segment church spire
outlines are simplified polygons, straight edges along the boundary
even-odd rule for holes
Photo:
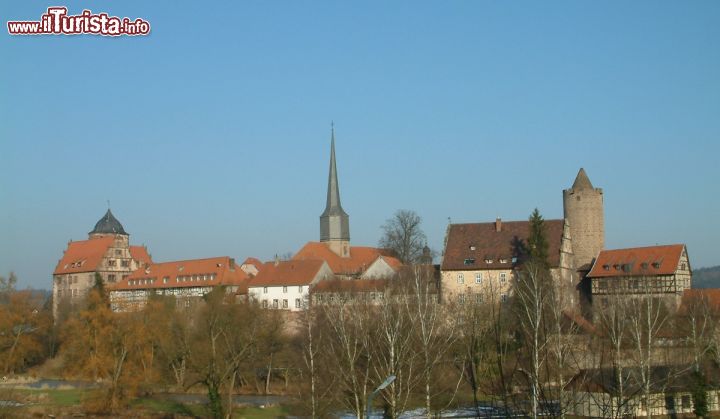
[[[326,208],[320,217],[320,238],[322,242],[335,241],[349,242],[349,217],[342,208],[341,205],[335,151],[335,142],[334,123],[331,126],[331,141],[330,160],[328,180]]]

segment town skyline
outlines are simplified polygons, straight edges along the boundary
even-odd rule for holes
[[[154,28],[148,37],[115,40],[86,37],[0,37],[0,47],[10,59],[1,74],[5,99],[1,101],[0,235],[0,275],[16,272],[20,287],[50,288],[52,270],[69,240],[82,240],[110,205],[137,245],[145,244],[157,262],[216,256],[272,258],[275,254],[294,253],[307,241],[318,239],[318,218],[324,208],[331,121],[335,120],[338,173],[344,208],[350,216],[352,244],[376,246],[384,223],[399,208],[419,213],[431,248],[441,252],[448,218],[454,223],[525,220],[536,206],[547,220],[562,218],[562,190],[570,187],[579,168],[584,167],[594,186],[604,189],[606,248],[686,243],[693,269],[720,264],[714,250],[720,199],[711,192],[720,179],[716,163],[720,124],[714,116],[718,111],[720,56],[714,48],[720,29],[709,23],[720,14],[716,3],[694,8],[665,3],[648,14],[647,3],[604,6],[529,6],[527,10],[464,3],[440,11],[431,7],[325,5],[313,8],[234,5],[204,11],[212,16],[237,15],[241,21],[233,28],[182,25],[199,11],[130,2],[122,5],[94,3],[93,10],[147,18]],[[0,8],[7,19],[35,18],[47,4],[25,2]],[[96,87],[103,86],[102,94],[114,100],[99,105]],[[78,13],[83,5],[68,1],[69,12]],[[143,63],[118,69],[121,63]]]

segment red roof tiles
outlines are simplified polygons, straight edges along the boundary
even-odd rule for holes
[[[387,249],[368,247],[350,246],[350,256],[345,258],[338,255],[334,252],[325,244],[321,242],[309,242],[294,255],[293,260],[322,260],[327,262],[333,273],[340,275],[355,275],[360,274],[366,270],[378,257],[384,256],[389,265],[394,268],[397,263],[401,265],[400,261],[393,257],[391,251]]]
[[[624,249],[604,250],[600,252],[587,277],[591,278],[659,275],[673,275],[678,268],[679,261],[686,247],[682,244],[628,248]]]
[[[113,290],[154,289],[227,285],[245,286],[248,278],[247,274],[234,264],[234,260],[226,256],[212,258],[155,263],[135,271],[122,281],[110,287]]]
[[[309,285],[315,280],[325,264],[323,260],[290,260],[276,263],[270,262],[264,264],[258,275],[249,280],[249,287],[268,286],[292,286]]]
[[[92,272],[98,270],[100,264],[109,247],[113,244],[114,238],[110,236],[81,241],[70,242],[66,251],[53,272],[54,275],[72,273]]]

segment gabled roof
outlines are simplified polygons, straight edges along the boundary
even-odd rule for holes
[[[109,287],[112,290],[155,289],[191,287],[198,287],[228,285],[242,286],[246,285],[248,275],[237,266],[231,258],[225,256],[212,258],[174,261],[152,264],[145,268],[138,269],[132,273],[125,279]],[[167,282],[163,281],[167,277]]]
[[[93,272],[99,269],[103,257],[109,248],[113,245],[114,238],[110,236],[81,241],[70,242],[67,249],[57,265],[53,273],[55,275],[71,273]]]
[[[607,250],[601,251],[587,276],[591,278],[614,277],[641,276],[670,275],[674,274],[678,268],[679,261],[686,248],[682,243],[681,244],[667,245]]]
[[[93,230],[88,234],[116,234],[129,235],[125,231],[121,223],[115,218],[110,209],[108,209],[106,213],[96,224]]]
[[[387,257],[386,261],[391,267],[395,268],[399,261],[395,262],[391,251],[387,249],[369,247],[351,246],[349,252],[351,256],[344,258],[338,255],[334,252],[325,244],[321,242],[308,242],[294,255],[292,260],[322,260],[327,262],[332,272],[338,275],[357,275],[363,272],[380,256]]]
[[[291,261],[270,262],[266,263],[257,275],[249,281],[249,287],[284,286],[292,286],[309,285],[315,280],[325,264],[323,260],[289,260]]]
[[[150,256],[147,251],[146,247],[142,246],[129,246],[130,253],[132,258],[140,263],[143,267],[147,265],[152,264],[152,260]]]
[[[499,221],[501,231],[497,231],[498,221],[485,223],[450,224],[449,228],[446,247],[441,269],[446,270],[510,269],[514,266],[512,258],[517,258],[517,262],[521,262],[527,253],[527,239],[530,233],[530,221]],[[564,222],[563,220],[544,220],[548,247],[549,263],[552,268],[560,265],[560,253]],[[485,261],[493,260],[490,264]],[[501,264],[501,259],[506,262]]]

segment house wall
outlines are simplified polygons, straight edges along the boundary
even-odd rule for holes
[[[293,286],[271,286],[265,287],[261,286],[255,287],[250,287],[248,293],[251,297],[256,299],[263,307],[272,308],[283,309],[291,311],[299,311],[306,307],[308,302],[309,289],[309,285]],[[285,307],[284,302],[287,302],[287,307]],[[277,301],[277,306],[275,306],[275,301]]]
[[[367,270],[364,271],[360,277],[362,279],[387,279],[391,278],[395,275],[395,271],[381,258],[378,258],[375,262],[370,265]]]
[[[492,299],[498,300],[508,297],[511,289],[511,283],[514,279],[514,274],[512,269],[486,269],[484,270],[475,270],[451,271],[447,270],[441,272],[441,284],[443,299],[446,302],[458,302],[467,301],[472,298],[486,300],[488,301]],[[476,275],[480,275],[479,282]],[[504,273],[504,280],[501,278]]]

